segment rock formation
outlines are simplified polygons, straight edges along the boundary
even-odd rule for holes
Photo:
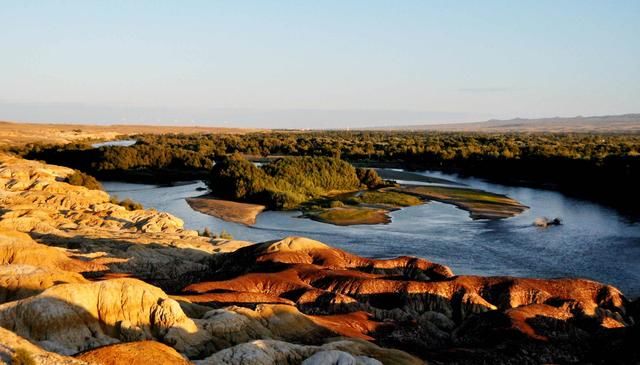
[[[0,327],[0,364],[12,365],[17,364],[57,365],[90,365],[84,361],[52,352],[48,352],[10,331]]]
[[[72,170],[0,154],[0,364],[22,356],[35,364],[133,364],[137,363],[258,364],[368,364],[470,363],[637,362],[639,302],[629,302],[616,288],[589,280],[573,278],[539,279],[455,275],[448,267],[419,258],[367,259],[307,238],[293,237],[255,244],[198,237],[197,232],[184,229],[181,219],[153,210],[128,210],[110,202],[106,193],[64,183],[64,179]]]
[[[212,254],[248,244],[243,242],[214,241],[198,236],[197,232],[183,229],[183,221],[167,213],[150,210],[140,210],[130,211],[121,206],[109,202],[109,196],[105,192],[67,184],[62,180],[74,170],[0,154],[0,223],[0,230],[15,230],[28,233],[40,243],[65,249],[56,253],[56,260],[74,258],[73,262],[83,261],[92,263],[94,267],[85,269],[76,268],[71,270],[79,272],[93,271],[96,276],[98,272],[128,273],[165,288],[182,285],[186,277],[196,279],[208,269]],[[24,260],[36,260],[51,261],[47,255],[21,250]],[[24,236],[12,240],[28,241]],[[3,246],[0,246],[0,260],[3,255]],[[42,249],[42,245],[30,250]]]
[[[275,364],[297,364],[308,365],[331,364],[374,365],[383,364],[422,364],[423,362],[401,351],[389,349],[384,349],[367,342],[348,340],[336,341],[320,346],[306,346],[271,340],[257,340],[232,347],[218,352],[211,356],[200,361],[196,361],[196,365],[233,364],[262,365]]]
[[[79,359],[93,364],[106,365],[116,365],[120,364],[137,365],[145,365],[149,364],[158,365],[189,365],[190,363],[186,358],[172,348],[156,341],[138,341],[136,342],[121,343],[102,347],[82,353],[76,356]]]

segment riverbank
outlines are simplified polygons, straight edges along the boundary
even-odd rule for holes
[[[408,255],[418,255],[448,264],[457,272],[476,275],[504,275],[546,277],[583,277],[616,285],[632,298],[640,295],[640,273],[636,270],[640,257],[640,225],[627,221],[625,217],[607,207],[546,190],[498,185],[483,180],[463,178],[434,172],[434,177],[455,180],[474,188],[508,196],[531,208],[512,218],[497,220],[474,220],[469,218],[469,213],[452,205],[435,201],[394,211],[389,214],[392,220],[389,224],[339,226],[299,218],[300,212],[263,211],[252,226],[230,222],[199,212],[191,208],[184,198],[203,196],[204,183],[195,183],[185,186],[165,186],[107,182],[101,181],[109,193],[138,201],[146,207],[169,212],[184,219],[186,228],[201,231],[206,227],[215,232],[226,231],[238,239],[256,242],[294,235],[309,237],[368,257],[386,257]],[[563,225],[544,230],[536,227],[532,224],[536,217],[561,217]]]
[[[320,222],[340,226],[389,224],[391,220],[389,213],[408,207],[424,204],[431,200],[453,205],[468,212],[471,219],[497,220],[513,217],[525,211],[528,207],[517,201],[507,196],[476,189],[443,186],[402,185],[397,187],[392,187],[375,190],[356,191],[323,197],[304,204],[299,208],[302,212],[301,218],[306,218]],[[221,200],[209,195],[200,197],[186,199],[191,208],[197,211],[226,221],[250,225],[255,224],[257,216],[267,208],[261,205]]]
[[[185,199],[191,208],[201,213],[210,215],[223,220],[247,225],[251,225],[255,224],[257,216],[267,208],[262,205],[236,202],[218,199],[209,195],[198,197]]]
[[[574,256],[583,264],[586,258],[575,251],[564,257],[529,246],[524,257],[515,260],[500,254],[500,250],[522,248],[492,239],[492,249],[481,241],[497,230],[473,235],[469,247],[458,235],[463,227],[434,222],[450,234],[411,234],[411,229],[427,226],[412,222],[399,234],[384,237],[384,229],[363,228],[360,247],[383,249],[372,258],[351,253],[355,240],[349,239],[350,251],[303,237],[301,229],[316,222],[288,225],[298,232],[267,239],[270,230],[242,227],[257,233],[257,244],[204,237],[182,225],[189,218],[154,209],[130,211],[110,203],[108,193],[63,182],[70,169],[0,155],[0,263],[0,286],[7,289],[0,300],[0,358],[55,359],[55,363],[80,363],[66,354],[79,354],[78,359],[118,359],[124,351],[145,360],[172,355],[171,362],[181,364],[188,358],[202,364],[243,364],[259,355],[267,363],[280,363],[284,359],[321,363],[335,363],[336,355],[348,360],[356,357],[364,362],[393,364],[454,363],[561,363],[567,359],[577,363],[605,363],[614,355],[624,363],[634,363],[639,303],[631,303],[615,286],[577,278],[548,279],[549,269],[542,278],[506,277],[503,264],[525,267],[527,257],[539,268],[547,258],[558,258],[553,267],[565,269]],[[494,260],[492,276],[467,275],[443,263],[462,257],[478,263],[484,254]],[[169,192],[178,191],[182,197],[189,185],[166,187],[153,186],[145,205],[188,205]],[[622,273],[631,251],[597,250],[589,248],[586,253],[594,252]],[[353,229],[322,226],[328,241],[346,241],[344,233]],[[406,254],[418,247],[432,251],[426,259]],[[439,261],[436,247],[438,240],[451,249]],[[589,240],[576,240],[575,248],[584,248]],[[507,233],[512,241],[519,235],[513,231]],[[536,230],[535,243],[543,236]],[[613,251],[618,258],[605,257]],[[137,193],[145,189],[126,189]]]

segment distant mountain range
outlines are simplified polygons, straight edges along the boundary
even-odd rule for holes
[[[558,117],[534,119],[525,119],[519,118],[507,120],[490,120],[482,122],[439,124],[433,124],[402,126],[367,128],[377,130],[394,130],[417,131],[421,130],[444,131],[458,131],[499,132],[598,132],[605,133],[640,132],[640,114],[623,114],[625,115],[595,116]]]

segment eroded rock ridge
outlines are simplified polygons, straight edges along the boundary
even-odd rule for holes
[[[151,362],[159,364],[398,364],[445,363],[534,363],[637,362],[639,303],[629,301],[617,288],[590,280],[570,278],[536,279],[455,275],[447,266],[411,256],[382,260],[364,258],[301,236],[255,244],[199,237],[195,231],[184,229],[181,219],[155,210],[129,210],[109,202],[108,194],[63,182],[73,170],[0,154],[0,363],[28,360],[40,364],[143,364]]]

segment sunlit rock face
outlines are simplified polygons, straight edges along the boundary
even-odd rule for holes
[[[367,316],[350,318],[348,322],[378,342],[425,354],[447,348],[499,346],[510,343],[539,345],[543,341],[549,349],[557,345],[563,349],[540,353],[542,360],[575,358],[587,356],[579,344],[584,338],[593,339],[608,329],[629,328],[635,321],[627,307],[629,303],[616,288],[589,280],[568,278],[556,279],[534,279],[502,277],[454,276],[449,268],[423,260],[408,258],[384,260],[368,260],[312,240],[298,237],[290,237],[279,241],[261,243],[218,256],[216,268],[211,272],[211,280],[189,285],[183,290],[190,300],[213,306],[223,306],[231,304],[250,306],[265,300],[274,303],[279,301],[292,303],[305,313],[327,317],[359,312]],[[479,353],[467,352],[461,361],[484,361]],[[239,304],[241,297],[257,299],[253,304],[248,299]],[[498,362],[501,355],[490,360]]]
[[[228,364],[246,364],[253,365],[276,364],[301,364],[305,365],[324,364],[360,364],[364,365],[393,364],[423,364],[424,362],[401,351],[381,348],[371,343],[351,340],[344,340],[331,342],[321,346],[313,346],[294,344],[280,341],[268,340],[258,340],[245,343],[225,349],[195,363],[199,365]]]
[[[74,170],[0,154],[0,233],[16,235],[15,231],[25,232],[39,243],[58,247],[57,257],[70,257],[87,265],[94,264],[93,268],[79,269],[75,268],[70,271],[101,273],[129,274],[168,289],[181,287],[190,281],[197,280],[209,269],[212,253],[235,249],[249,243],[235,241],[213,240],[198,236],[196,231],[184,229],[182,220],[167,213],[148,209],[130,211],[121,206],[109,202],[109,196],[105,192],[67,184],[63,180]],[[24,252],[22,261],[35,261],[50,261],[51,255]],[[10,240],[28,241],[24,236]],[[3,256],[12,257],[10,251]],[[0,245],[0,257],[4,247]]]
[[[0,327],[0,364],[5,364],[9,365],[16,364],[58,365],[89,365],[94,363],[88,363],[82,360],[52,352],[47,351],[25,339],[10,331]]]
[[[64,283],[82,283],[87,282],[82,275],[73,272],[57,269],[40,267],[28,265],[15,265],[0,265],[0,304],[6,302],[12,301],[25,298],[36,295],[50,287]]]
[[[138,365],[145,365],[149,364],[158,365],[187,365],[192,363],[188,359],[172,348],[159,342],[153,341],[138,341],[134,342],[120,343],[97,348],[80,354],[76,356],[79,359],[93,364],[108,365],[117,365],[121,364]]]
[[[64,183],[64,179],[72,170],[0,154],[0,363],[11,363],[16,356],[26,357],[38,364],[169,364],[403,364],[446,363],[474,364],[638,362],[638,320],[640,304],[628,301],[616,288],[589,280],[572,278],[538,279],[455,275],[449,267],[420,258],[367,259],[307,238],[293,237],[255,244],[199,237],[195,231],[185,230],[181,219],[155,210],[128,210],[110,202],[106,193]]]

